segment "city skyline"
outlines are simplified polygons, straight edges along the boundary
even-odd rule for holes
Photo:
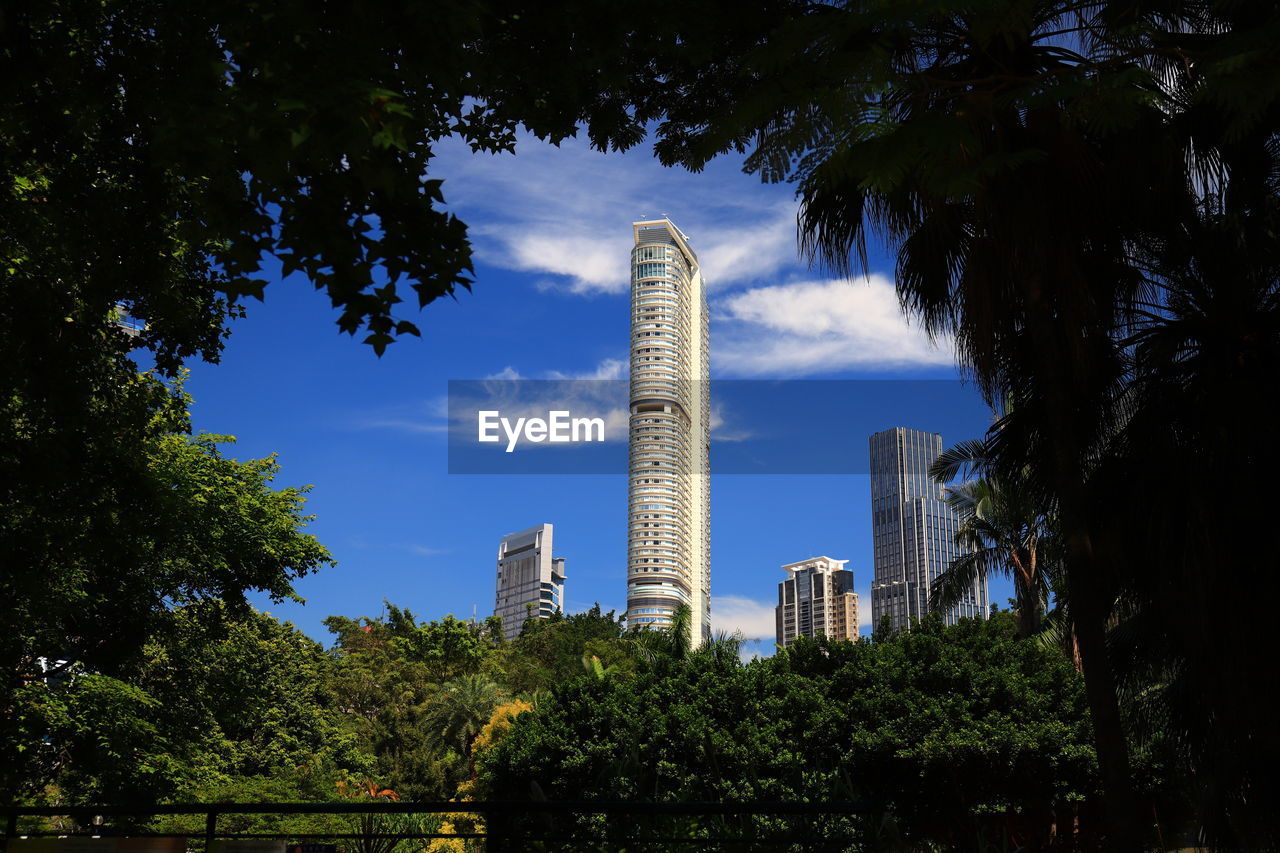
[[[239,437],[226,453],[245,459],[280,453],[281,483],[314,486],[307,499],[311,530],[332,550],[339,565],[300,579],[296,587],[306,603],[255,598],[256,605],[328,642],[323,620],[331,614],[377,615],[388,601],[434,618],[488,611],[494,600],[494,546],[501,535],[544,519],[555,523],[558,550],[573,568],[564,610],[625,610],[627,479],[623,476],[448,475],[445,400],[451,378],[623,379],[627,366],[630,218],[617,211],[666,211],[689,234],[710,277],[708,292],[712,379],[871,379],[867,408],[884,414],[884,423],[906,422],[943,434],[948,443],[980,436],[990,416],[975,390],[969,404],[904,411],[913,380],[959,382],[946,341],[932,350],[921,331],[901,317],[889,274],[893,265],[872,251],[872,278],[837,281],[815,274],[796,257],[793,201],[787,188],[762,184],[719,161],[698,177],[663,168],[645,156],[607,157],[571,140],[560,148],[522,139],[520,158],[472,157],[469,151],[442,146],[439,155],[454,209],[470,223],[477,251],[474,290],[415,313],[424,337],[397,342],[380,358],[334,328],[334,312],[306,282],[285,279],[233,326],[233,340],[219,365],[191,364],[194,428]],[[743,654],[772,654],[777,567],[803,554],[839,554],[857,567],[865,630],[869,624],[871,546],[867,475],[713,475],[715,502],[715,630],[740,630],[750,639]],[[713,408],[713,442],[731,450],[742,424]],[[820,423],[825,415],[816,409],[795,414]],[[863,447],[865,431],[847,437]],[[992,596],[1003,605],[1008,585]]]

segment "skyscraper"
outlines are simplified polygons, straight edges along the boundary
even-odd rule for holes
[[[836,560],[824,556],[782,566],[790,575],[779,584],[778,604],[775,610],[777,644],[785,647],[801,636],[856,640],[859,636],[858,619],[858,597],[854,590],[853,571],[843,568],[848,560]]]
[[[929,609],[929,586],[961,552],[954,540],[959,521],[944,500],[943,486],[929,478],[929,468],[942,451],[942,438],[937,434],[899,427],[873,434],[870,438],[870,470],[872,505],[874,576],[872,587],[872,624],[878,628],[884,615],[890,615],[894,629],[908,628],[912,618],[923,618]],[[987,618],[989,609],[987,582],[984,576],[957,605],[943,612],[944,621],[949,625],[964,617]]]
[[[499,545],[497,557],[497,577],[494,614],[501,618],[505,637],[510,640],[519,636],[527,618],[546,618],[563,609],[563,595],[565,578],[565,559],[553,557],[553,524],[542,524],[505,536]]]
[[[630,406],[628,521],[628,626],[668,626],[678,606],[687,605],[691,616],[691,639],[696,645],[710,638],[710,565],[708,324],[704,285],[697,258],[686,236],[667,218],[633,223],[634,244],[631,271]]]

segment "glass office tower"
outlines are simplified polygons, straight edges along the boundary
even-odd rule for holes
[[[633,223],[634,244],[631,269],[630,404],[628,519],[628,626],[668,626],[678,606],[687,605],[691,615],[691,639],[696,646],[710,638],[710,563],[708,325],[704,285],[697,258],[686,235],[666,218]]]
[[[870,473],[872,500],[874,578],[871,593],[873,628],[878,628],[884,616],[889,616],[894,629],[908,628],[912,618],[923,618],[929,609],[929,586],[961,552],[954,540],[959,521],[944,501],[944,487],[928,477],[929,468],[942,451],[941,435],[899,427],[874,434],[870,437]],[[944,622],[952,625],[960,618],[987,618],[989,610],[987,582],[984,576],[957,605],[943,612]]]

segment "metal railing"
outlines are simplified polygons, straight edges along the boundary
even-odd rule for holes
[[[669,803],[598,801],[527,801],[405,802],[368,801],[315,803],[221,803],[131,806],[127,805],[25,806],[0,807],[4,827],[3,846],[7,852],[11,839],[46,838],[186,838],[188,849],[213,850],[215,842],[253,839],[300,842],[331,841],[365,842],[345,847],[365,850],[373,840],[400,841],[451,839],[473,843],[473,849],[488,851],[527,850],[611,850],[662,849],[675,845],[731,850],[846,850],[851,839],[849,820],[868,814],[869,809],[855,802],[787,802]],[[453,823],[474,824],[468,829],[438,826],[387,832],[367,822],[360,831],[282,832],[227,831],[219,827],[220,819],[230,816],[301,815],[434,815]],[[155,831],[139,818],[203,816],[203,832]],[[37,818],[68,818],[76,823],[73,829],[35,829],[21,825]],[[773,818],[771,830],[762,832],[757,819]],[[843,830],[832,833],[832,820]],[[473,816],[472,820],[458,821],[459,816]]]

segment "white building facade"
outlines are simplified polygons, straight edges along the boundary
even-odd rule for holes
[[[708,319],[704,284],[696,255],[684,234],[667,218],[633,223],[634,244],[631,269],[630,404],[628,519],[627,625],[659,628],[669,625],[679,605],[688,606],[691,618],[691,639],[695,646],[710,639],[710,515],[709,482],[710,405],[709,394]]]
[[[849,561],[820,556],[781,567],[789,576],[779,584],[778,603],[775,609],[777,645],[786,647],[802,636],[811,637],[825,636],[834,639],[856,641],[859,637],[858,596],[854,590],[853,571],[843,568]]]
[[[544,523],[503,537],[498,549],[496,592],[494,614],[501,619],[505,637],[510,641],[519,636],[527,618],[547,618],[555,612],[562,612],[565,579],[565,560],[553,556],[553,525]]]

